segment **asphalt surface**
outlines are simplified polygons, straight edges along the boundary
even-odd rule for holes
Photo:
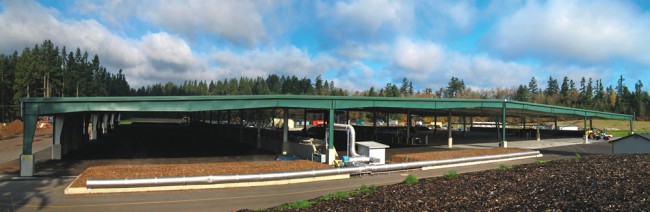
[[[145,210],[156,211],[229,211],[246,208],[257,209],[272,207],[285,203],[314,198],[339,191],[345,191],[355,189],[363,185],[384,185],[402,182],[408,173],[404,172],[389,173],[370,176],[366,175],[349,179],[287,185],[190,191],[161,192],[99,195],[63,195],[65,187],[70,184],[73,178],[61,177],[28,178],[24,179],[6,179],[0,180],[0,211],[33,211],[37,210],[50,211],[141,211]],[[421,171],[408,172],[420,178],[441,176],[448,171],[453,170],[459,173],[478,171],[497,168],[501,164],[514,165],[528,163],[533,163],[537,160],[552,160],[571,157],[575,157],[576,153],[583,154],[607,154],[611,152],[611,145],[605,142],[595,142],[597,143],[571,145],[540,149],[545,157],[488,164]]]

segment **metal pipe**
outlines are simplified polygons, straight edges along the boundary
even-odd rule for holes
[[[88,179],[85,187],[92,188],[132,187],[151,186],[189,185],[196,184],[212,184],[236,182],[246,182],[276,180],[335,175],[346,174],[359,174],[371,172],[381,172],[420,168],[429,166],[444,165],[459,163],[473,162],[485,160],[490,160],[539,155],[540,151],[531,151],[496,155],[480,156],[442,160],[420,161],[390,164],[360,166],[356,167],[349,167],[302,171],[275,173],[247,174],[239,175],[215,175],[187,177],[172,177],[150,178],[120,179]]]

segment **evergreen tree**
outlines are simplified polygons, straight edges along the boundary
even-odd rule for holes
[[[545,95],[548,96],[557,96],[560,91],[560,87],[559,89],[558,83],[556,79],[553,79],[553,77],[549,77],[548,84],[548,85],[545,91]]]

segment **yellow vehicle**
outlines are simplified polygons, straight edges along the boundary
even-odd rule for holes
[[[586,133],[590,139],[595,140],[599,140],[601,139],[608,140],[612,138],[612,135],[608,135],[606,130],[604,129],[590,129],[592,130],[587,130]]]

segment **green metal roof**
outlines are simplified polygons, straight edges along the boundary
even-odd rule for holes
[[[449,109],[453,109],[454,114],[482,115],[487,114],[498,114],[505,104],[508,115],[535,116],[556,116],[593,117],[609,119],[620,119],[629,120],[634,118],[630,115],[620,114],[532,103],[507,100],[485,99],[455,99],[421,98],[368,97],[352,96],[317,96],[295,95],[242,95],[240,96],[159,96],[105,97],[76,97],[54,98],[22,98],[24,113],[43,115],[78,112],[181,112],[269,108],[293,108],[326,109],[370,110],[383,111],[403,111],[409,109],[415,112],[444,114]]]

